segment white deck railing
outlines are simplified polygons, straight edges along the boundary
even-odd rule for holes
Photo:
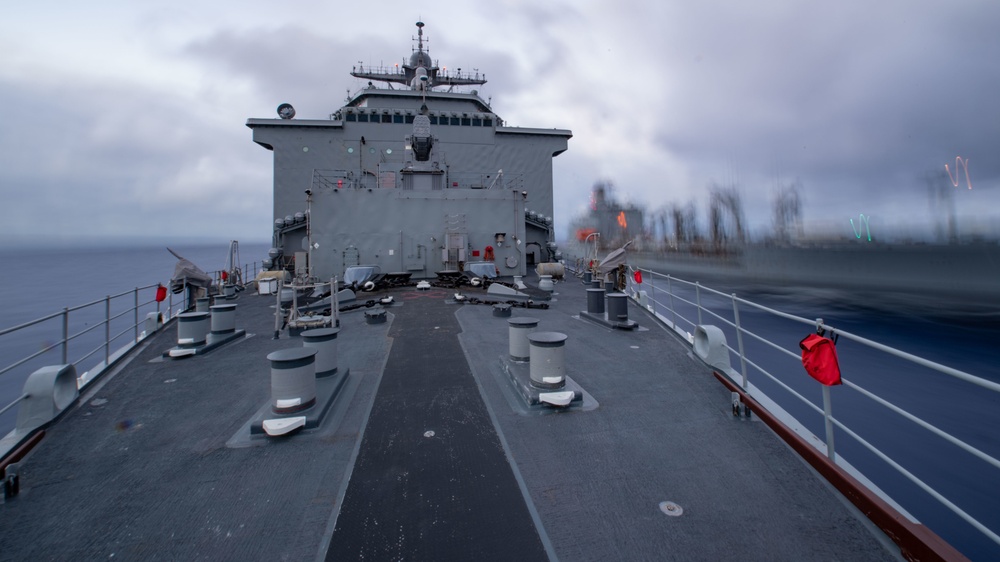
[[[874,350],[975,386],[997,397],[1000,405],[1000,384],[882,344],[828,324],[821,319],[810,319],[786,313],[692,282],[642,268],[629,268],[630,273],[627,291],[634,300],[640,301],[666,325],[692,344],[694,339],[691,333],[700,325],[720,323],[736,335],[736,349],[726,344],[728,351],[739,360],[739,371],[732,369],[726,374],[753,398],[779,404],[788,400],[778,396],[762,396],[758,377],[762,377],[823,418],[825,439],[814,436],[811,442],[837,464],[850,466],[834,453],[834,429],[848,436],[996,544],[1000,544],[1000,536],[887,453],[881,450],[860,435],[860,430],[833,416],[833,404],[830,389],[805,375],[796,341],[777,343],[749,329],[740,319],[740,312],[755,311],[803,325],[803,336],[810,331],[824,331]],[[841,378],[844,386],[869,399],[876,408],[897,415],[981,460],[996,469],[1000,469],[1000,460],[878,394],[865,388],[846,375]],[[784,373],[797,372],[823,390],[823,406],[817,405],[776,374],[779,369]],[[765,367],[763,363],[774,359],[751,357],[744,347],[744,335],[786,359],[780,366]],[[731,316],[718,312],[723,303],[731,303]],[[634,271],[641,271],[642,283],[635,283]],[[710,307],[702,302],[707,297],[716,301]],[[789,349],[789,342],[796,347],[794,351]],[[991,480],[997,481],[999,474]]]

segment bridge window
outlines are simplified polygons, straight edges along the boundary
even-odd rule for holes
[[[472,126],[482,126],[482,119],[478,118],[473,118],[472,121]]]
[[[383,114],[381,118],[381,122],[384,123],[391,123],[392,121],[392,116],[388,114]]]
[[[405,119],[405,123],[410,124],[412,124],[414,120],[414,116],[410,115],[407,115]]]
[[[461,125],[460,124],[460,119],[456,117],[452,117],[451,119],[450,117],[450,125],[457,126]]]
[[[361,122],[368,122],[369,120],[369,115],[364,113],[358,115],[358,121]]]
[[[471,119],[469,118],[462,118],[461,121],[461,125],[464,126],[471,126]]]
[[[492,127],[493,125],[493,120],[490,118],[485,118],[483,121],[483,126]]]
[[[393,123],[397,124],[401,124],[405,121],[402,115],[394,115],[393,118]]]
[[[352,113],[348,113],[346,116],[346,121],[350,122],[354,122],[358,119],[356,115]]]
[[[438,124],[438,120],[437,116],[432,115],[430,116],[429,117],[431,126],[432,125],[436,125]]]

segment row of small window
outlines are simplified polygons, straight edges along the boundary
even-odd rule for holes
[[[412,124],[414,119],[413,115],[405,115],[373,114],[371,115],[364,113],[359,114],[349,113],[344,117],[347,122],[353,122],[391,123],[398,124]],[[433,115],[429,116],[431,125],[493,127],[493,118],[448,117],[444,116],[440,117]]]

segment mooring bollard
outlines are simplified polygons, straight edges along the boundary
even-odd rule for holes
[[[605,292],[603,289],[595,288],[587,289],[587,313],[598,315],[605,313]]]
[[[235,332],[235,314],[236,304],[223,304],[219,305],[214,305],[210,307],[211,313],[211,334],[218,335],[229,334]]]
[[[177,341],[179,345],[200,345],[205,343],[209,332],[209,324],[210,320],[208,311],[202,312],[189,312],[178,314],[178,337]]]
[[[279,350],[268,354],[267,358],[271,364],[272,411],[279,414],[292,413],[307,409],[316,403],[315,358],[318,350],[314,348],[299,347]]]
[[[608,321],[613,322],[628,322],[627,294],[621,293],[612,293],[607,296],[608,302]]]
[[[539,320],[534,318],[524,317],[515,317],[508,320],[509,328],[509,354],[511,359],[517,361],[528,361],[530,358],[529,345],[527,337],[529,333],[533,332],[537,327]]]
[[[315,362],[315,378],[322,378],[336,374],[338,366],[338,349],[337,338],[340,328],[319,328],[302,332],[303,346],[307,348],[313,348],[317,350]]]
[[[535,332],[527,335],[530,345],[530,375],[531,383],[537,387],[549,389],[560,388],[565,385],[565,363],[564,359],[565,343],[569,336],[556,332]]]

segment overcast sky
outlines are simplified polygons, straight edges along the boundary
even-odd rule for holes
[[[479,90],[508,125],[572,129],[569,151],[555,159],[556,221],[561,234],[585,207],[593,183],[612,180],[619,198],[652,210],[693,201],[703,222],[709,185],[737,187],[754,233],[767,231],[775,191],[793,182],[800,183],[806,224],[848,229],[850,217],[870,216],[873,235],[881,228],[934,229],[948,206],[930,202],[926,177],[967,158],[970,191],[963,170],[951,195],[962,228],[1000,223],[1000,1],[808,1],[597,2],[379,2],[167,1],[71,3],[37,0],[6,11],[0,23],[0,101],[5,109],[0,132],[0,235],[7,239],[198,236],[213,240],[267,240],[271,230],[271,153],[252,143],[247,117],[273,118],[277,104],[292,102],[299,118],[325,118],[363,84],[348,75],[353,64],[397,63],[410,55],[416,20],[424,21],[432,57],[448,68],[477,69],[490,81]]]

